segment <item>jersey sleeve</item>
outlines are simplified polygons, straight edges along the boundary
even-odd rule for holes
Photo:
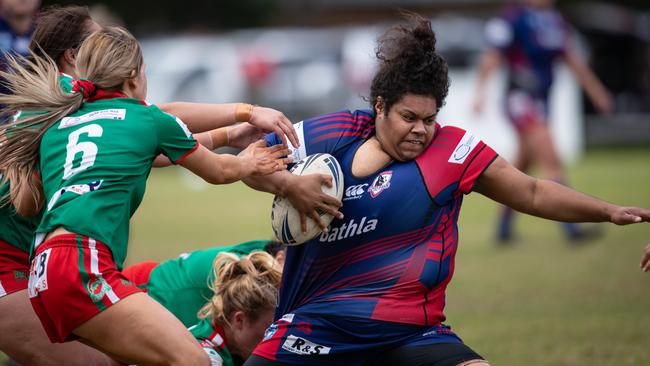
[[[475,183],[485,169],[497,158],[498,154],[477,136],[470,132],[456,127],[447,126],[438,129],[432,143],[426,151],[415,160],[419,168],[428,191],[433,200],[442,205],[453,197],[471,192]]]
[[[148,108],[154,108],[155,117],[154,124],[158,139],[158,151],[166,156],[175,164],[180,164],[183,160],[197,149],[199,145],[187,127],[179,118],[161,111],[152,106]]]
[[[371,111],[365,111],[359,110],[354,112],[348,111],[343,111],[329,114],[305,120],[294,125],[300,141],[300,147],[297,148],[289,142],[289,146],[294,162],[304,159],[307,156],[317,153],[328,153],[334,155],[339,150],[360,138],[367,138],[374,129],[374,116]],[[267,144],[270,146],[282,143],[280,139],[274,132],[266,136]]]
[[[502,52],[511,47],[514,41],[514,31],[513,24],[503,17],[495,17],[487,21],[484,31],[485,39],[489,47],[500,50]]]

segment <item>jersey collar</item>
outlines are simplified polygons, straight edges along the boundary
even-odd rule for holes
[[[94,92],[96,93],[91,97],[85,100],[85,102],[92,102],[100,100],[108,99],[121,98],[129,98],[127,95],[122,92],[118,91],[109,91],[102,89],[98,89]]]

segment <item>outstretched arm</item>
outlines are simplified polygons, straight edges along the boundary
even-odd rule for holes
[[[158,106],[161,110],[178,117],[185,122],[192,133],[199,133],[231,125],[237,122],[249,122],[256,127],[267,133],[275,132],[279,136],[285,136],[291,141],[294,146],[299,146],[298,138],[291,122],[282,112],[269,108],[243,103],[217,104],[212,104],[181,102],[175,102],[159,105]]]
[[[489,49],[482,54],[479,62],[477,74],[477,82],[473,106],[474,113],[481,113],[483,110],[485,102],[485,91],[487,83],[490,78],[500,65],[502,56],[497,49]]]
[[[621,207],[584,194],[549,180],[536,179],[521,172],[499,157],[483,173],[477,182],[474,190],[498,202],[522,212],[548,219],[567,222],[610,222],[621,225],[643,222],[650,222],[650,210],[633,207]]]
[[[266,147],[265,141],[260,141],[251,145],[237,156],[226,154],[216,154],[202,146],[185,158],[180,164],[185,168],[202,178],[207,182],[213,184],[222,184],[231,183],[253,175],[267,175],[277,171],[285,170],[290,159],[285,157],[288,153],[288,149],[282,145],[277,145],[270,147]]]
[[[584,89],[587,94],[596,108],[601,113],[612,113],[612,100],[611,96],[605,87],[596,76],[574,51],[567,49],[564,54],[564,59],[570,69],[573,73],[580,84]]]

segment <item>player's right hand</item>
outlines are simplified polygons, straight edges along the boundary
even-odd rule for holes
[[[343,214],[338,210],[342,206],[342,202],[336,198],[326,194],[322,190],[322,186],[332,187],[332,177],[321,174],[308,174],[303,176],[292,175],[292,179],[291,183],[287,185],[284,194],[296,210],[300,211],[301,230],[306,233],[306,218],[310,217],[322,230],[327,231],[327,226],[320,218],[319,212],[325,212],[339,219],[343,219]]]
[[[650,271],[650,244],[649,244],[645,246],[644,253],[640,264],[640,268],[645,272],[646,272]]]

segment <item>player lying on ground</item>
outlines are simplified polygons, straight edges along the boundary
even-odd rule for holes
[[[281,267],[284,263],[285,246],[279,242],[271,241],[251,241],[231,246],[216,247],[182,254],[177,258],[166,260],[160,263],[156,262],[144,262],[135,264],[124,269],[122,273],[138,287],[146,291],[148,295],[158,302],[173,314],[187,327],[194,325],[199,321],[197,315],[199,311],[214,294],[213,290],[218,270],[215,259],[221,252],[227,252],[242,257],[256,251],[264,251],[272,255]]]

